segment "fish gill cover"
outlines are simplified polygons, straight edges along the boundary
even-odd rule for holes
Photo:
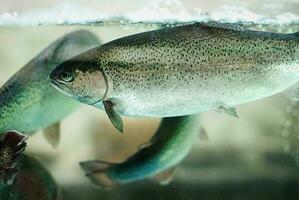
[[[215,0],[211,0],[207,2],[203,0],[196,1],[191,3],[186,0],[154,0],[150,1],[144,0],[132,0],[125,3],[121,0],[92,0],[87,3],[83,0],[69,1],[71,0],[58,1],[60,0],[46,1],[31,0],[29,1],[22,0],[20,1],[0,1],[0,25],[5,26],[19,25],[23,26],[30,25],[57,24],[84,24],[88,25],[94,23],[100,24],[107,23],[174,23],[179,23],[197,21],[208,21],[215,20],[223,22],[236,22],[266,24],[295,24],[299,23],[299,15],[297,9],[299,6],[299,2],[294,0],[287,1],[273,0],[275,1],[261,0],[248,1],[227,0],[219,2]]]

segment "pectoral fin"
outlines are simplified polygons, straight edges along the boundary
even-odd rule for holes
[[[115,128],[121,132],[122,134],[123,132],[123,122],[121,116],[114,110],[114,106],[112,102],[110,100],[106,100],[103,102],[105,110],[108,116]]]
[[[217,112],[223,114],[221,113],[229,115],[236,118],[239,118],[238,114],[235,107],[227,107],[223,105],[218,105],[216,109]]]
[[[48,127],[43,130],[43,134],[45,138],[50,144],[53,148],[57,148],[59,144],[60,136],[60,123],[58,122],[59,123],[52,124],[52,125]]]
[[[151,178],[152,180],[157,182],[161,184],[162,185],[166,185],[170,183],[173,179],[175,175],[176,169],[176,167],[173,167],[157,174]]]

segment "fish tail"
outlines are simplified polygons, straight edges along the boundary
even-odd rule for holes
[[[107,172],[111,166],[115,165],[115,163],[110,163],[103,161],[97,160],[94,160],[90,161],[80,162],[80,165],[83,170],[84,170],[85,174],[90,180],[92,183],[102,188],[109,189],[113,188],[119,185],[119,184],[111,179],[107,174]]]
[[[6,184],[10,185],[13,181],[19,171],[21,160],[23,156],[23,151],[25,150],[26,146],[26,141],[28,137],[16,131],[9,131],[4,134],[4,136],[0,144],[0,181],[4,181]]]

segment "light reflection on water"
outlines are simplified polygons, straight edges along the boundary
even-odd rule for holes
[[[202,0],[195,1],[189,0],[163,0],[141,1],[135,0],[129,1],[125,4],[120,0],[106,1],[108,0],[92,0],[87,4],[82,0],[71,1],[67,0],[63,1],[54,0],[41,2],[36,0],[28,1],[0,1],[0,25],[33,25],[56,24],[83,24],[88,25],[95,22],[99,24],[115,22],[124,23],[169,23],[199,21],[208,21],[212,20],[226,22],[246,22],[264,24],[287,24],[299,22],[298,9],[299,5],[298,1],[293,0],[283,1],[273,0],[275,1],[263,0],[244,1],[238,0],[223,0],[225,1],[213,0],[208,1]]]

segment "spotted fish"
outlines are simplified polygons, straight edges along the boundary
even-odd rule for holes
[[[55,181],[46,169],[37,161],[33,158],[27,155],[23,155],[26,145],[26,141],[28,137],[23,134],[16,131],[9,131],[2,134],[3,138],[0,140],[0,199],[3,200],[58,200],[61,196]]]
[[[21,160],[23,156],[23,151],[24,151],[27,144],[26,145],[27,136],[24,135],[16,131],[8,131],[2,135],[3,137],[0,143],[0,182],[8,185],[12,184],[15,178],[19,172]]]
[[[96,36],[87,31],[76,31],[65,35],[51,44],[23,67],[0,88],[0,134],[5,132],[8,130],[17,130],[28,135],[38,129],[52,126],[45,132],[54,133],[53,135],[49,134],[47,136],[52,142],[53,146],[57,146],[57,138],[59,125],[57,123],[71,112],[79,106],[77,102],[66,97],[53,88],[49,79],[50,72],[60,63],[93,47],[100,44],[100,43]]]
[[[57,89],[80,102],[104,109],[114,125],[118,130],[123,131],[122,115],[138,117],[163,117],[180,116],[194,114],[209,110],[216,110],[238,117],[234,106],[270,96],[285,90],[294,84],[299,80],[299,33],[283,34],[246,30],[238,26],[197,23],[185,25],[141,33],[114,40],[96,48],[92,49],[61,64],[51,73],[51,81]]]
[[[21,161],[21,165],[19,173],[12,184],[8,185],[4,182],[0,182],[0,199],[3,200],[61,200],[61,194],[57,185],[55,181],[50,174],[37,160],[32,157],[25,155]]]
[[[185,157],[188,153],[198,135],[204,135],[203,129],[199,124],[199,118],[195,115],[192,116],[186,116],[165,118],[163,119],[159,128],[149,143],[141,146],[139,151],[122,163],[111,163],[97,160],[82,162],[80,163],[86,174],[93,183],[105,188],[110,188],[119,185],[151,177],[162,184],[167,184],[172,178],[175,171],[175,166],[179,164]]]

